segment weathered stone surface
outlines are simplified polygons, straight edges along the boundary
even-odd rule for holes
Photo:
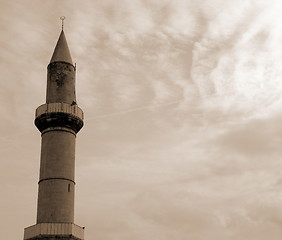
[[[64,62],[56,62],[48,64],[47,82],[46,103],[58,102],[62,102],[71,104],[76,101],[75,90],[75,70],[74,66],[68,63]]]

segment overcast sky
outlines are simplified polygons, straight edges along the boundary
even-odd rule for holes
[[[33,124],[35,109],[45,102],[46,80],[46,69],[61,30],[60,16],[65,15],[65,32],[73,60],[77,64],[77,100],[85,115],[85,126],[77,136],[76,163],[76,194],[75,223],[85,227],[85,240],[230,240],[280,240],[282,235],[282,25],[281,17],[282,0],[86,0],[82,1],[66,0],[0,0],[0,146],[0,177],[1,187],[0,204],[1,224],[0,239],[10,240],[23,239],[23,228],[35,224],[40,152],[40,133]]]

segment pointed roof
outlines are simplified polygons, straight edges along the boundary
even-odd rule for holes
[[[73,64],[69,49],[67,43],[65,35],[63,30],[62,30],[58,40],[54,51],[52,57],[50,61],[50,63],[55,62],[65,62]]]

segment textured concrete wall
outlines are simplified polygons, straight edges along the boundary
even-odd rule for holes
[[[55,223],[64,222],[74,222],[74,189],[75,153],[75,135],[69,132],[63,131],[51,131],[43,134],[42,137],[41,153],[40,176],[38,196],[37,223],[42,223],[51,222]]]
[[[48,67],[47,82],[47,86],[46,103],[61,102],[72,104],[73,101],[76,101],[75,92],[75,70],[73,66],[73,65],[67,63],[59,62],[54,62],[56,63],[51,63]]]

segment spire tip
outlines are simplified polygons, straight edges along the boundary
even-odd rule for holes
[[[65,16],[61,16],[60,18],[62,22],[62,31],[64,27],[64,21],[66,17]]]

